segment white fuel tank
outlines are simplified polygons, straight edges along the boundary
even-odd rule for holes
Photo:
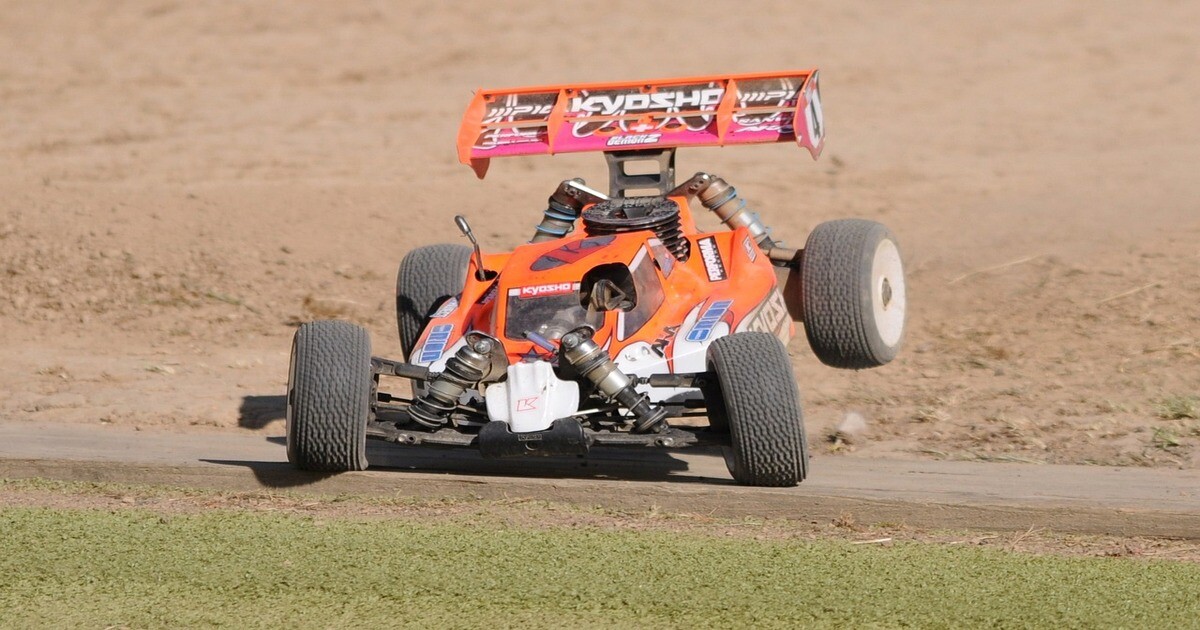
[[[557,378],[550,363],[543,361],[514,363],[507,368],[507,381],[488,386],[484,395],[490,420],[507,422],[514,434],[548,429],[554,420],[572,415],[579,410],[580,391],[577,384]]]

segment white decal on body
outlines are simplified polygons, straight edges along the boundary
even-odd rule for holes
[[[510,295],[514,293],[521,298],[526,299],[536,297],[567,294],[575,290],[579,287],[579,283],[563,282],[528,286],[517,289],[510,290]]]
[[[757,247],[753,244],[751,239],[748,236],[743,239],[742,243],[749,259],[752,262],[757,259]]]
[[[629,136],[615,136],[608,139],[606,146],[622,146],[653,143],[658,142],[662,134],[657,133],[651,134],[640,134]]]
[[[576,97],[571,100],[571,111],[603,115],[620,115],[628,113],[649,110],[679,111],[684,108],[711,109],[719,104],[724,93],[724,88],[716,88],[695,89],[684,91],[670,91],[666,90],[645,94],[638,93],[628,94],[599,94]]]
[[[764,332],[777,336],[786,343],[790,335],[787,324],[789,316],[786,303],[781,293],[777,290],[772,290],[770,294],[756,310],[737,327],[737,331]]]
[[[708,279],[713,282],[727,280],[727,274],[716,243],[715,237],[705,237],[697,241],[703,263],[705,267]]]

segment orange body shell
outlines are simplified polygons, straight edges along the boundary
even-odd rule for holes
[[[698,233],[685,197],[671,197],[679,205],[682,232],[689,242],[690,256],[681,263],[648,231],[590,237],[581,231],[550,241],[521,245],[510,254],[484,255],[484,267],[500,273],[495,278],[480,281],[472,261],[462,294],[442,305],[433,315],[414,348],[410,361],[438,371],[462,344],[462,336],[471,329],[484,332],[502,341],[510,363],[526,360],[554,360],[553,354],[526,339],[514,320],[524,300],[553,295],[572,296],[578,305],[580,281],[589,271],[601,265],[619,263],[628,266],[639,284],[637,304],[627,311],[612,310],[597,314],[604,319],[586,322],[596,329],[595,339],[627,374],[644,375],[706,371],[706,346],[723,335],[748,330],[771,332],[787,343],[795,329],[778,286],[774,267],[746,230]],[[666,391],[654,398],[668,399],[673,392]],[[557,330],[554,339],[566,330]]]

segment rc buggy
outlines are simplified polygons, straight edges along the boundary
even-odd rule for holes
[[[676,184],[674,158],[677,147],[794,141],[817,158],[825,136],[816,70],[620,83],[477,91],[467,110],[458,137],[459,158],[482,178],[492,157],[587,151],[603,151],[610,171],[606,194],[575,178],[558,185],[529,241],[508,253],[482,253],[465,217],[454,218],[472,246],[453,244],[424,246],[408,253],[399,265],[396,293],[398,328],[405,361],[372,356],[369,334],[363,328],[336,320],[302,324],[294,337],[287,395],[287,449],[290,462],[305,470],[340,471],[365,469],[367,437],[409,445],[473,448],[487,458],[580,455],[601,447],[724,447],[729,470],[739,484],[792,487],[805,478],[809,461],[798,388],[785,345],[800,321],[816,357],[832,367],[859,369],[884,365],[896,355],[905,324],[905,288],[901,258],[893,235],[879,223],[853,219],[820,223],[800,250],[782,245],[726,180],[703,172]],[[726,229],[705,233],[696,227],[696,212],[713,212]],[[401,396],[397,377],[411,381],[412,396]]]

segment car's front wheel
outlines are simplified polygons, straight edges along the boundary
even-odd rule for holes
[[[805,479],[808,466],[808,453],[799,391],[786,349],[778,338],[769,333],[742,332],[717,339],[708,349],[708,365],[718,381],[706,390],[706,402],[714,427],[728,428],[732,447],[726,461],[731,475],[739,484],[757,486],[794,486]]]
[[[366,454],[366,428],[370,417],[373,380],[370,363],[371,347],[368,332],[361,327],[342,321],[318,321],[304,324],[295,333],[291,354],[286,407],[287,453],[289,462],[303,470],[335,472],[365,470],[368,465]]]

